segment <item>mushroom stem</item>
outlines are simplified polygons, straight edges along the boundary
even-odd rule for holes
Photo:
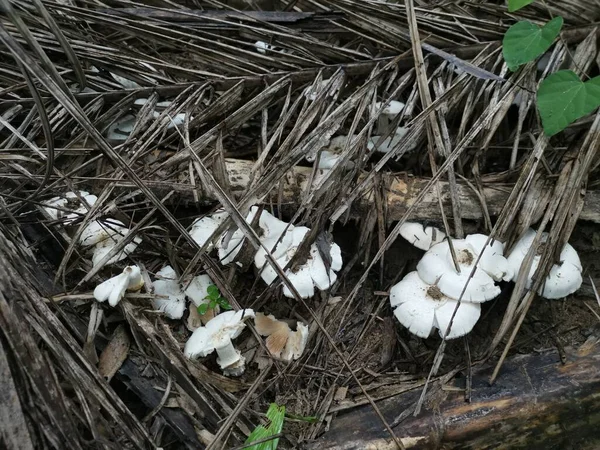
[[[235,348],[231,340],[232,339],[226,339],[225,345],[215,349],[218,355],[217,362],[222,370],[236,363],[241,358],[241,353],[237,350]]]

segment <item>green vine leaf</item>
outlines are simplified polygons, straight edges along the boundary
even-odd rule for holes
[[[534,60],[548,50],[556,38],[559,34],[563,24],[563,17],[556,17],[548,22],[541,28],[537,25],[527,21],[522,21],[518,22],[509,28],[503,39],[503,56],[510,70],[514,71],[521,65]]]
[[[534,2],[536,0],[508,0],[508,10],[509,12],[513,12],[518,10]]]
[[[537,104],[545,134],[551,136],[561,131],[574,121],[590,113],[600,106],[600,75],[584,83],[579,78],[573,71],[563,70],[550,75],[541,83],[537,93]]]
[[[197,305],[197,310],[198,314],[203,315],[208,311],[209,305],[205,303],[206,304],[202,304],[198,306]]]

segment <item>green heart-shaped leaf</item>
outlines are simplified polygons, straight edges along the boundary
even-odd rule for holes
[[[518,10],[534,2],[536,0],[508,0],[508,10],[509,12],[513,12]]]
[[[518,22],[509,28],[503,39],[503,56],[510,70],[514,71],[521,65],[534,60],[548,50],[551,45],[560,32],[563,22],[562,17],[556,17],[548,22],[541,28],[537,25],[527,21]]]
[[[550,75],[541,83],[537,93],[537,103],[544,130],[547,135],[551,136],[561,131],[577,119],[590,113],[600,105],[600,75],[584,83],[579,78],[573,71],[563,70]]]

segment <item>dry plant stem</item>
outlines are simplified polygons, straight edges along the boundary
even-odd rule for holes
[[[432,101],[424,62],[413,0],[407,0],[405,4],[410,36],[415,64],[416,78],[423,109],[427,109],[432,105]],[[442,156],[447,157],[449,153],[441,134],[436,112],[439,113],[446,108],[442,107],[435,112],[428,113],[427,119],[427,137],[430,161],[433,173],[435,176],[436,166],[434,156],[434,147]],[[461,238],[463,234],[458,198],[456,190],[456,182],[453,165],[448,165],[448,175],[456,237]],[[453,249],[452,250],[452,257],[456,267],[458,267]],[[438,196],[441,197],[441,192],[436,182],[436,188],[438,191]],[[450,236],[449,230],[446,228],[446,233]],[[443,208],[441,214],[444,216]]]
[[[574,222],[578,216],[582,201],[580,194],[581,186],[585,185],[592,162],[600,143],[600,113],[597,113],[594,121],[581,148],[577,152],[577,159],[565,166],[557,183],[552,201],[548,207],[537,234],[525,260],[517,284],[524,282],[525,275],[529,273],[531,263],[528,259],[533,260],[533,255],[541,239],[541,234],[548,222],[552,219],[552,224],[547,243],[554,243],[554,246],[545,245],[539,266],[534,275],[534,282],[529,292],[519,306],[521,310],[514,312],[520,314],[519,318],[490,379],[490,383],[494,382],[535,295],[545,281],[546,277],[555,261],[554,255],[557,250],[562,248],[572,232]],[[522,290],[516,288],[511,299],[511,303],[521,295]],[[571,223],[567,222],[571,215]],[[567,157],[572,156],[567,153]]]

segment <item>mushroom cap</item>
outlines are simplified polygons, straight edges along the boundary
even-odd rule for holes
[[[255,317],[253,309],[244,309],[237,311],[226,311],[216,316],[212,319],[203,327],[196,329],[186,343],[184,350],[185,357],[193,358],[204,357],[210,354],[216,349],[225,347],[230,345],[232,340],[239,336],[245,327],[244,320]],[[222,361],[222,368],[232,364],[225,364],[229,361]]]
[[[562,298],[575,292],[579,289],[582,283],[582,273],[583,269],[577,252],[568,242],[563,248],[560,254],[560,264],[554,264],[551,269],[548,276],[538,291],[538,294],[547,299],[555,299]],[[508,258],[509,264],[513,273],[512,281],[516,281],[520,271],[521,266],[535,238],[536,234],[535,230],[530,228],[525,233],[522,238],[518,240]],[[538,267],[541,257],[536,254],[533,259],[531,267],[528,276],[526,286],[529,290],[533,283],[533,277]],[[543,232],[541,238],[541,242],[546,242],[549,233]]]
[[[106,138],[111,141],[125,141],[129,136],[133,130],[136,122],[136,116],[131,114],[127,114],[121,118],[111,124],[106,132]]]
[[[382,112],[382,114],[391,116],[395,116],[402,112],[405,106],[405,104],[399,101],[394,100],[387,102]],[[376,102],[375,106],[377,110],[380,109],[384,102]]]
[[[291,330],[287,323],[276,319],[272,314],[266,315],[263,313],[256,313],[255,318],[255,327],[257,332],[262,336],[266,336],[267,338],[265,342],[267,348],[272,355],[279,358],[290,336]]]
[[[287,361],[296,360],[301,356],[306,346],[308,340],[309,334],[308,326],[301,322],[297,322],[297,330],[290,333],[283,351],[281,354],[281,358]]]
[[[269,44],[263,41],[256,41],[254,45],[257,52],[262,54],[266,54],[266,50],[270,50],[272,46]]]
[[[500,288],[496,286],[492,277],[479,267],[475,271],[474,276],[469,278],[477,258],[477,253],[471,244],[463,240],[456,239],[452,241],[457,257],[460,269],[460,274],[455,269],[448,241],[433,245],[425,254],[418,264],[417,269],[419,275],[424,282],[431,285],[437,285],[443,294],[453,299],[458,299],[465,285],[467,285],[462,300],[466,302],[484,302],[492,299],[500,294]]]
[[[327,269],[316,245],[313,243],[310,248],[308,260],[294,272],[290,268],[286,272],[287,277],[294,286],[302,298],[312,297],[314,294],[314,285],[321,290],[329,289],[334,282],[338,279],[335,270],[340,270],[342,266],[341,248],[334,243],[330,246],[331,268]],[[291,242],[287,248],[281,253],[278,246],[277,251],[279,256],[276,260],[277,264],[283,269],[289,262],[296,252],[298,247],[306,235],[310,230],[309,228],[300,226],[295,228],[287,233],[291,235]],[[260,273],[261,278],[270,286],[277,277],[277,272],[268,264],[264,264]],[[293,298],[292,292],[284,284],[283,293],[286,297]]]
[[[118,235],[123,236],[129,231],[122,222],[112,219],[110,221],[102,222],[95,220],[89,223],[83,230],[79,240],[80,244],[85,247],[95,245],[109,238],[109,237]]]
[[[400,228],[400,235],[416,247],[422,250],[428,250],[433,245],[443,241],[446,236],[444,232],[432,226],[424,227],[421,223],[415,222],[405,222]]]
[[[154,298],[152,302],[155,308],[160,311],[165,313],[166,316],[172,319],[180,319],[183,315],[186,306],[185,295],[181,288],[180,284],[178,283],[176,274],[172,267],[167,265],[155,274],[160,278],[154,281],[154,293],[158,296],[167,298]]]
[[[129,274],[124,272],[105,281],[95,287],[93,294],[94,298],[100,302],[109,301],[109,305],[113,307],[117,305],[124,295],[129,283]]]
[[[234,261],[241,249],[245,240],[245,236],[242,230],[237,229],[230,238],[226,245],[224,239],[228,236],[226,232],[218,242],[218,253],[221,264],[226,265]],[[245,220],[249,225],[253,220],[258,211],[258,207],[252,206]]]
[[[209,302],[207,299],[208,293],[207,289],[210,285],[214,284],[210,278],[207,274],[203,274],[194,277],[189,284],[185,290],[185,294],[192,302],[196,307]]]
[[[440,337],[444,334],[458,302],[445,296],[433,286],[426,283],[420,278],[419,273],[415,271],[406,275],[404,279],[392,287],[390,291],[390,304],[394,309],[394,314],[398,321],[412,333],[422,338],[427,338],[436,327],[440,330]],[[480,312],[480,305],[461,302],[456,313],[452,327],[446,339],[453,339],[469,333],[479,318]]]
[[[265,248],[270,250],[275,259],[282,257],[292,244],[293,237],[292,232],[294,226],[278,219],[266,211],[263,211],[259,220],[259,224],[262,234],[260,239]],[[254,258],[255,266],[259,269],[263,268],[266,263],[266,250],[261,246],[257,251]],[[281,242],[278,242],[282,234]]]
[[[487,273],[496,281],[504,280],[509,282],[513,276],[513,270],[507,259],[504,256],[504,244],[497,240],[490,241],[486,247],[486,242],[489,236],[482,234],[472,234],[465,237],[465,241],[473,246],[478,255],[482,255],[479,261],[479,267]]]
[[[228,216],[228,214],[224,211],[220,210],[220,211],[204,217],[195,220],[190,231],[190,235],[199,246],[203,246]],[[207,249],[207,252],[211,251],[214,245],[210,244]]]
[[[95,299],[101,302],[108,300],[110,306],[115,307],[123,297],[126,290],[138,290],[142,287],[143,283],[141,276],[140,270],[138,266],[126,266],[122,273],[107,280],[95,287],[93,294]]]
[[[386,154],[393,150],[404,137],[408,133],[408,129],[403,127],[398,127],[394,134],[386,138],[376,147],[378,143],[383,136],[377,135],[373,136],[368,140],[367,145],[368,150],[371,151],[375,150],[377,152]],[[412,142],[407,150],[409,151],[414,149],[416,147],[416,143]]]
[[[92,257],[92,264],[95,268],[105,256],[126,236],[116,235],[112,236],[95,245]],[[138,245],[142,242],[142,237],[136,236],[118,253],[107,261],[105,265],[110,265],[122,260],[135,251]]]

